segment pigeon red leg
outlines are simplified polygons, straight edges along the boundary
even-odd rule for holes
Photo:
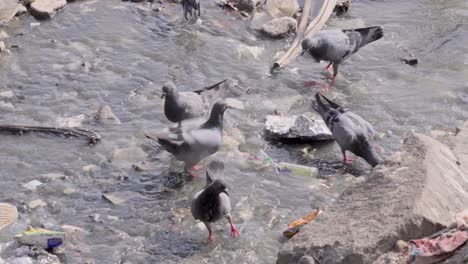
[[[333,63],[331,61],[326,67],[325,69],[328,71],[329,70],[330,70]]]
[[[192,170],[199,171],[202,167],[199,165],[195,165],[190,169]]]
[[[241,234],[240,233],[235,227],[233,223],[231,215],[228,215],[227,218],[230,224],[231,230],[231,236],[234,238]]]
[[[204,223],[207,228],[209,232],[208,241],[211,242],[214,240],[213,234],[211,226],[211,224],[209,223],[204,222]]]
[[[200,175],[196,173],[195,173],[190,170],[185,169],[185,171],[189,176],[194,177],[200,177]]]
[[[345,165],[352,164],[352,159],[348,157],[347,158],[346,151],[344,150],[342,150],[343,156],[343,162]]]

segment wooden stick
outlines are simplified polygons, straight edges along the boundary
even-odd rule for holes
[[[12,125],[0,124],[0,132],[8,132],[14,134],[34,133],[35,132],[42,133],[46,133],[58,135],[62,135],[70,137],[84,137],[88,139],[90,145],[97,143],[101,140],[101,136],[95,132],[83,129],[77,128],[52,127],[38,126],[13,125]]]

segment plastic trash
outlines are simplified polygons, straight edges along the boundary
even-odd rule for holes
[[[60,246],[64,243],[65,239],[65,232],[47,230],[47,229],[29,227],[26,231],[21,234],[19,234],[14,237],[20,244],[32,246],[38,246],[43,248],[52,250]]]
[[[310,176],[314,177],[318,175],[318,169],[314,167],[312,167],[300,165],[284,162],[280,162],[278,165],[278,169],[280,173],[292,173],[299,176]]]
[[[307,224],[316,218],[321,212],[322,211],[318,208],[317,208],[310,214],[302,218],[295,221],[289,225],[288,229],[283,232],[283,235],[288,238],[290,238],[292,237],[299,232],[300,228]]]

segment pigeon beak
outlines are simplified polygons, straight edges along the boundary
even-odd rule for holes
[[[166,93],[164,91],[161,96],[161,99],[164,99],[166,95]]]

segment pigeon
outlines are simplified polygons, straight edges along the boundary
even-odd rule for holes
[[[383,29],[379,26],[373,26],[373,27],[344,30],[324,30],[317,33],[311,37],[303,40],[301,44],[303,49],[302,56],[307,50],[317,62],[324,61],[328,61],[330,62],[326,68],[327,70],[333,65],[333,75],[332,82],[334,81],[338,72],[338,68],[339,64],[347,59],[361,48],[366,45],[383,37]]]
[[[171,82],[167,82],[163,85],[162,90],[162,94],[161,98],[165,99],[164,106],[164,112],[167,119],[172,122],[181,124],[179,123],[184,120],[202,116],[207,113],[206,109],[208,105],[207,100],[209,100],[201,95],[210,90],[215,90],[215,87],[219,89],[219,85],[226,81],[225,80],[214,85],[195,91],[182,92],[178,92],[175,85]]]
[[[184,12],[184,16],[186,20],[188,20],[188,16],[187,16],[189,13],[192,18],[193,16],[192,11],[193,9],[197,11],[198,11],[198,18],[201,14],[200,4],[199,0],[182,0],[181,4],[182,4]]]
[[[346,151],[349,151],[364,159],[373,167],[377,166],[380,161],[380,159],[376,151],[377,145],[375,145],[374,140],[376,133],[372,125],[359,116],[335,103],[319,93],[316,93],[315,97],[318,106],[313,108],[320,114],[336,140],[342,151],[343,157],[343,162],[347,164],[353,161],[346,156]],[[321,99],[321,96],[329,105],[330,106],[324,104]]]
[[[213,163],[210,163],[206,170],[206,179],[207,183],[203,190],[200,191],[195,194],[191,203],[191,211],[194,218],[203,222],[208,230],[209,234],[208,240],[213,242],[213,234],[211,224],[225,218],[229,221],[231,228],[231,235],[233,238],[237,237],[240,233],[235,227],[230,213],[231,209],[231,204],[227,186],[222,180],[214,179],[214,174],[210,168]]]
[[[205,158],[217,152],[223,143],[223,116],[226,109],[231,108],[222,100],[218,100],[213,106],[209,118],[205,122],[198,126],[191,125],[187,129],[183,126],[177,129],[173,129],[168,132],[159,133],[153,135],[145,134],[146,137],[152,139],[157,140],[160,145],[167,151],[174,155],[177,160],[184,161],[185,165],[184,169],[190,176],[196,176],[190,172],[191,167],[195,170],[200,169],[196,165]]]

